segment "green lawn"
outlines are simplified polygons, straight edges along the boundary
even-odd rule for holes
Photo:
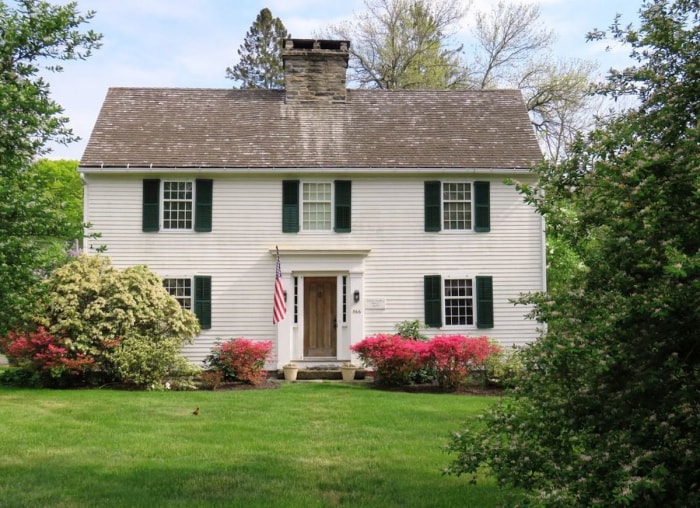
[[[503,495],[489,478],[472,487],[466,478],[443,476],[441,470],[451,459],[443,450],[451,431],[462,428],[464,422],[496,400],[485,397],[387,392],[372,389],[363,384],[328,382],[286,384],[275,390],[168,392],[135,392],[104,390],[39,390],[0,388],[0,507],[171,506],[320,507],[331,506],[376,507],[390,506],[489,507],[504,501]],[[191,413],[197,406],[201,412],[197,417]]]

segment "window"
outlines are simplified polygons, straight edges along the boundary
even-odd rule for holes
[[[190,310],[194,312],[198,319],[202,329],[207,329],[211,328],[211,276],[196,276],[193,278],[167,278],[163,279],[163,285],[170,295],[176,299],[183,309]]]
[[[472,279],[446,279],[444,282],[444,291],[445,323],[447,326],[470,325],[474,325],[474,309]]]
[[[301,230],[308,231],[328,231],[332,230],[338,233],[351,233],[351,181],[337,180],[333,182],[302,182],[295,180],[284,180],[282,184],[282,232],[287,233],[297,233]]]
[[[490,328],[494,327],[493,302],[493,287],[492,276],[478,276],[474,278],[444,279],[439,275],[429,275],[424,277],[424,298],[425,324],[430,327],[440,328],[444,326],[471,326],[475,324],[477,328]]]
[[[490,182],[452,182],[426,181],[424,192],[424,216],[426,232],[438,232],[444,230],[472,230],[476,232],[490,232]]]
[[[443,229],[448,230],[462,230],[471,229],[472,226],[471,221],[472,208],[471,193],[471,183],[443,183],[442,193],[443,197]]]
[[[323,230],[331,230],[331,183],[303,183],[303,198],[302,202],[303,216],[302,226],[304,230],[310,231]]]
[[[192,288],[191,279],[185,279],[167,278],[163,280],[163,284],[168,293],[178,301],[183,309],[190,310],[192,309]]]
[[[163,181],[163,229],[191,229],[193,216],[193,183],[190,181]]]
[[[197,232],[212,232],[212,215],[213,181],[204,179],[188,180],[177,181],[173,180],[162,181],[158,179],[143,179],[143,199],[142,232],[156,232],[161,229],[168,230],[193,230]]]

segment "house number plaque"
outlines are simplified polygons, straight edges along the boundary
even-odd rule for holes
[[[365,305],[366,309],[371,310],[386,310],[386,298],[377,297],[375,298],[365,298]]]

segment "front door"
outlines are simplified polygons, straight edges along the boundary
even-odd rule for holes
[[[336,305],[337,283],[336,277],[304,277],[304,357],[337,357],[337,337],[336,333],[337,325]]]

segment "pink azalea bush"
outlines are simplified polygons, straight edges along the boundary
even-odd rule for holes
[[[461,335],[440,335],[430,340],[426,359],[435,372],[437,384],[445,389],[455,389],[467,377],[472,370],[484,367],[486,360],[492,355],[499,352],[500,348],[489,341],[488,337],[484,336],[474,338]]]
[[[366,338],[352,346],[351,350],[357,354],[365,365],[374,369],[378,380],[381,384],[397,386],[409,383],[412,375],[423,367],[426,350],[426,343],[405,338],[397,334],[378,334]]]
[[[7,337],[3,338],[1,348],[8,357],[12,364],[34,375],[45,384],[68,384],[74,384],[80,380],[95,366],[95,359],[85,354],[70,350],[64,338],[54,336],[43,327],[39,327],[36,331],[25,333],[10,332]]]
[[[219,370],[224,373],[224,378],[228,380],[242,381],[253,385],[258,384],[266,379],[268,373],[263,369],[271,354],[273,346],[272,341],[254,341],[242,338],[227,341],[215,347],[210,355],[206,358],[205,363],[211,370]]]
[[[420,370],[434,372],[435,380],[440,387],[447,390],[454,389],[467,377],[472,370],[483,367],[486,360],[501,349],[491,343],[486,336],[474,338],[461,335],[445,335],[437,336],[426,342],[405,338],[399,335],[379,334],[367,338],[350,347],[356,353],[367,367],[373,368],[376,372],[379,383],[394,386],[409,384],[411,380]]]

